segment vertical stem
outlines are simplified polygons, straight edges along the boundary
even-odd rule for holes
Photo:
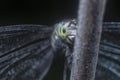
[[[78,15],[78,23],[77,36],[75,40],[75,44],[74,48],[73,57],[72,67],[70,80],[94,80],[96,68],[98,56],[99,47],[100,39],[102,28],[102,24],[104,9],[106,1],[107,0],[80,0]]]

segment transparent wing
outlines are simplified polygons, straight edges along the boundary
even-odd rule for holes
[[[13,25],[9,26],[0,26],[0,80],[35,80],[37,79],[42,80],[43,78],[47,73],[51,65],[53,59],[53,55],[52,50],[50,44],[50,38],[52,30],[52,28],[47,26],[41,25]]]
[[[104,29],[102,35],[102,37],[100,45],[99,56],[97,69],[96,76],[96,80],[119,80],[120,78],[120,23],[113,22],[111,23],[104,23]]]

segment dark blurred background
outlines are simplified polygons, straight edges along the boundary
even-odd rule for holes
[[[78,2],[78,0],[1,0],[0,3],[0,25],[4,25],[21,24],[38,24],[51,25],[63,19],[70,18],[76,18],[77,14]],[[120,0],[107,0],[107,5],[105,13],[104,21],[120,21]]]

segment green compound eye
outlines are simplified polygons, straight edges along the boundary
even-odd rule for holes
[[[59,23],[57,26],[56,31],[57,29],[56,34],[60,37],[62,38],[60,39],[64,39],[62,40],[66,39],[67,34],[67,30],[66,29],[65,24]]]
[[[65,28],[61,28],[61,35],[62,39],[65,39],[67,34],[66,33],[66,29]]]
[[[66,32],[66,30],[64,28],[63,31],[64,35]]]

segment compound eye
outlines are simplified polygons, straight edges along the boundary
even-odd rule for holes
[[[64,28],[63,31],[64,35],[66,32],[66,30]]]

